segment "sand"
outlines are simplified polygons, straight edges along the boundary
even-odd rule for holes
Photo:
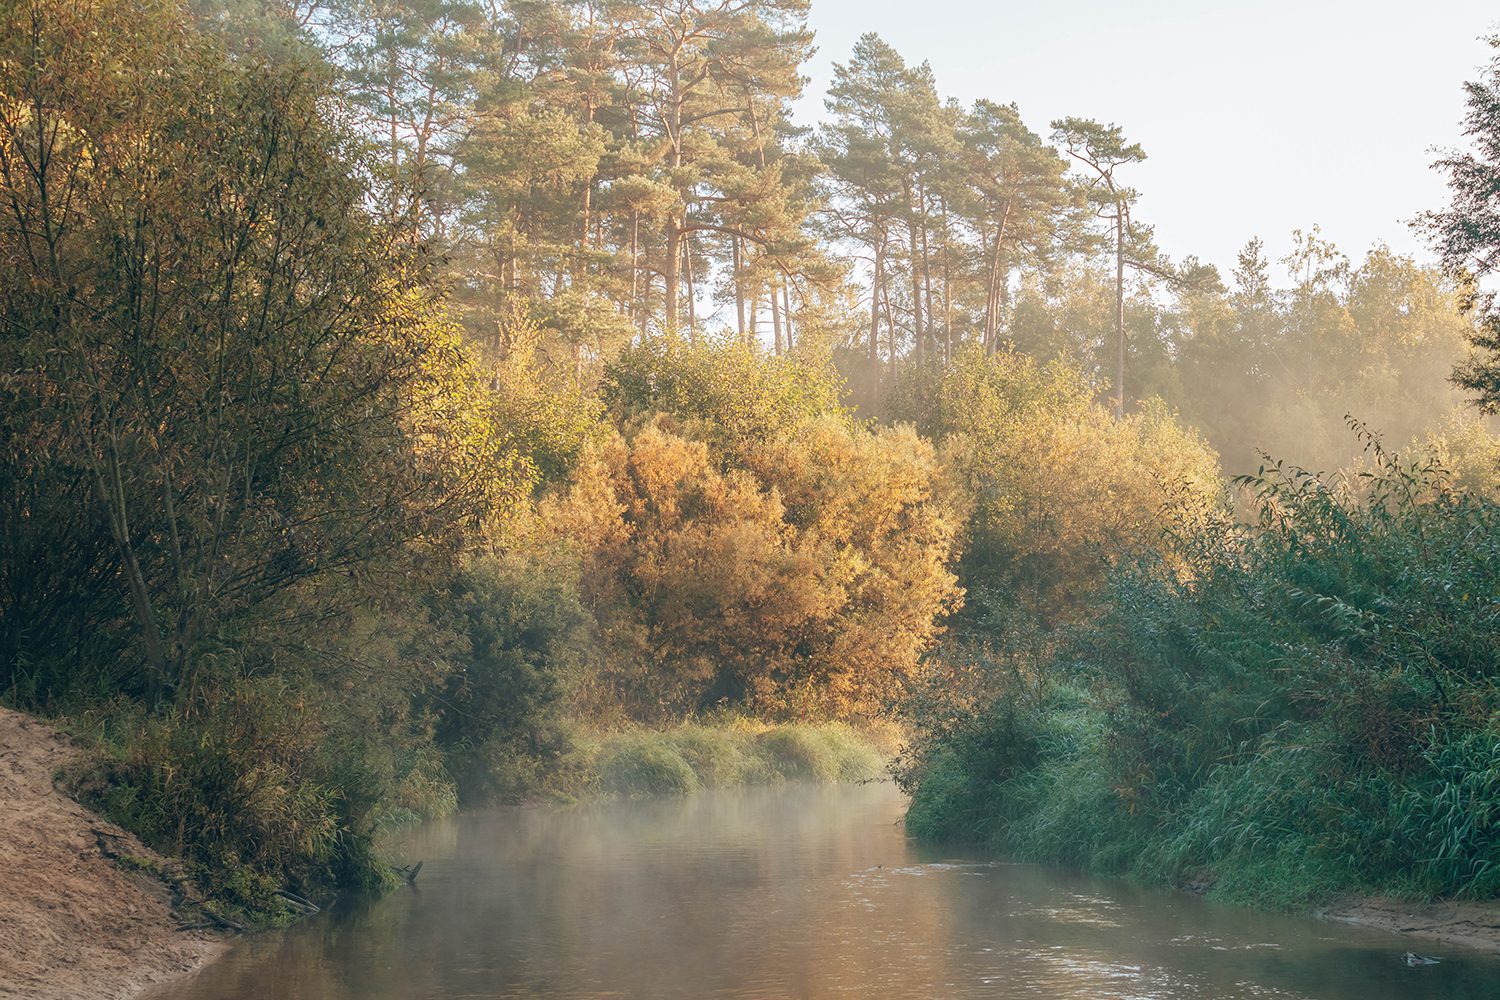
[[[26,715],[0,708],[0,998],[91,1000],[124,1000],[155,984],[191,971],[226,947],[221,938],[202,931],[179,931],[168,888],[154,877],[121,869],[106,853],[147,858],[157,857],[134,838],[75,802],[54,785],[55,773],[82,751],[54,729]]]
[[[1342,922],[1410,935],[1439,942],[1459,944],[1494,954],[1500,952],[1500,901],[1475,903],[1445,902],[1422,904],[1379,898],[1356,898],[1319,911],[1319,916]]]

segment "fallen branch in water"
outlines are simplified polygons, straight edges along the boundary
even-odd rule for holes
[[[243,933],[245,930],[245,926],[233,920],[222,916],[206,906],[198,907],[205,917],[219,927],[232,930]]]
[[[320,912],[320,907],[304,897],[287,890],[277,890],[276,895],[284,901],[305,915],[310,915]]]

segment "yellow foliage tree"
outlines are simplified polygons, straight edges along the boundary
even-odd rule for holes
[[[1093,402],[1093,389],[1077,370],[1059,362],[1044,366],[1025,354],[1005,351],[988,357],[974,351],[949,370],[940,391],[938,425],[943,459],[969,523],[962,572],[974,616],[1001,628],[1007,615],[1017,610],[1043,626],[1075,616],[1113,564],[1164,547],[1162,529],[1169,506],[1175,518],[1204,516],[1220,504],[1221,487],[1215,455],[1195,432],[1183,427],[1160,401],[1149,401],[1136,412],[1118,420]]]

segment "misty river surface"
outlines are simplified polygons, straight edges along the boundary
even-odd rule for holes
[[[1008,863],[911,844],[898,824],[905,802],[889,784],[859,786],[797,786],[704,792],[685,798],[500,809],[468,813],[412,831],[393,846],[401,859],[426,861],[416,885],[376,899],[344,903],[283,933],[248,938],[196,976],[150,994],[151,1000],[457,1000],[461,998],[904,998],[913,997],[1182,998],[1500,998],[1500,958],[1307,918],[1264,914],[1036,866]],[[1407,968],[1400,956],[1410,948],[1442,957],[1442,965]]]

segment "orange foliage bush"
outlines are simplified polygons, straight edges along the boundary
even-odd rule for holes
[[[947,569],[957,530],[956,518],[939,495],[939,469],[931,447],[907,427],[868,432],[833,417],[821,418],[750,448],[744,462],[731,463],[668,417],[660,416],[586,454],[567,492],[544,505],[543,516],[556,538],[576,547],[584,596],[598,618],[601,688],[637,718],[658,720],[727,704],[786,714],[847,716],[873,713],[937,638],[940,617],[960,600],[955,578]]]

